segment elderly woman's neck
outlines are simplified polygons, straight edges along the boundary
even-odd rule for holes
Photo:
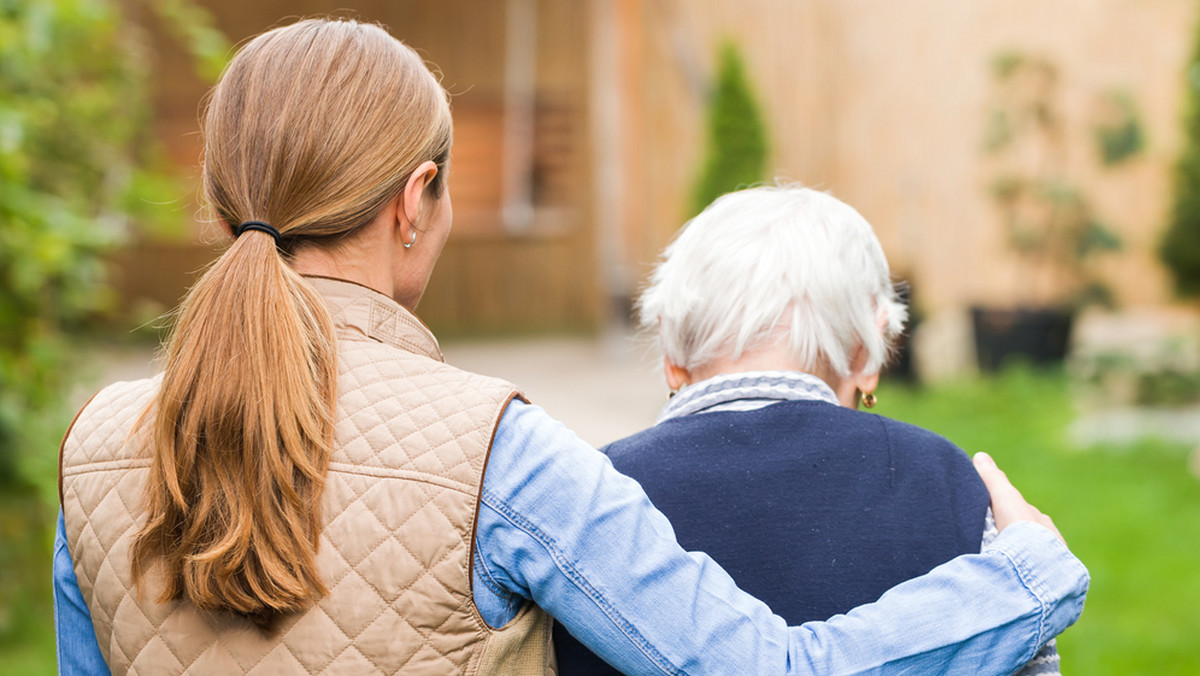
[[[688,372],[688,384],[699,382],[717,376],[721,375],[759,371],[798,371],[808,373],[821,378],[828,383],[827,375],[820,370],[796,363],[790,359],[759,353],[743,354],[738,359],[722,358]]]
[[[735,357],[731,355],[723,355],[703,365],[698,366],[689,371],[680,369],[680,374],[684,379],[686,384],[691,384],[720,375],[758,371],[768,371],[777,370],[798,371],[814,375],[831,384],[830,376],[836,375],[829,369],[809,364],[801,363],[794,358],[793,351],[785,344],[760,346],[744,351]]]
[[[832,388],[842,406],[856,407],[858,390],[873,391],[879,375],[870,376],[856,373],[844,378],[828,367],[797,363],[789,349],[783,345],[746,352],[736,358],[728,356],[722,357],[689,371],[667,363],[668,384],[674,389],[678,386],[697,383],[716,376],[757,371],[768,371],[783,370],[804,372],[820,378]]]

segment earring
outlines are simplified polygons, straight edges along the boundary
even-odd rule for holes
[[[412,238],[410,242],[402,242],[403,247],[406,249],[410,249],[415,243],[417,233],[414,227]]]
[[[860,402],[864,407],[869,409],[874,407],[877,402],[877,396],[872,392],[860,392]]]

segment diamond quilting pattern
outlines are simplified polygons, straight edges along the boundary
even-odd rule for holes
[[[322,550],[327,543],[341,555],[345,564],[350,567],[356,567],[382,542],[389,537],[390,533],[362,500],[358,499],[364,491],[351,491],[345,490],[348,479],[357,483],[370,481],[370,477],[349,477],[336,474],[330,476],[326,483],[327,500],[335,500],[347,505],[344,511],[334,516],[325,529],[322,538]]]
[[[473,612],[468,565],[476,501],[492,430],[514,388],[509,384],[456,370],[433,359],[362,337],[362,333],[340,331],[339,393],[334,452],[324,494],[324,525],[318,555],[330,593],[309,611],[285,619],[273,634],[263,634],[242,619],[221,613],[203,613],[184,603],[155,604],[151,587],[141,600],[132,591],[128,563],[129,545],[141,519],[141,497],[148,465],[141,438],[128,436],[158,387],[158,379],[113,385],[100,393],[81,416],[64,447],[64,507],[78,579],[93,613],[101,645],[115,673],[396,673],[458,674],[475,668],[488,633]],[[420,344],[427,337],[403,334],[414,327],[400,321],[396,344]],[[435,344],[423,352],[438,354]]]
[[[330,622],[329,613],[337,614],[339,629],[333,630],[343,635],[347,644],[350,638],[360,635],[380,614],[380,609],[373,604],[356,604],[343,608],[339,607],[336,599],[347,598],[368,598],[378,593],[378,589],[370,584],[359,574],[347,570],[348,574],[344,575],[330,590],[330,594],[319,602],[324,612],[317,615]]]
[[[335,433],[340,456],[335,459],[362,465],[395,467],[408,466],[413,470],[459,481],[468,487],[482,469],[483,457],[467,457],[466,450],[487,443],[491,429],[470,426],[470,422],[495,406],[487,385],[495,381],[444,366],[440,368],[457,375],[456,382],[445,382],[444,374],[422,373],[400,380],[372,378],[380,360],[401,361],[418,370],[432,361],[409,353],[397,358],[395,351],[379,344],[362,341],[360,349],[344,351],[341,356],[339,386],[341,392],[355,392],[354,398],[340,400],[341,409]]]

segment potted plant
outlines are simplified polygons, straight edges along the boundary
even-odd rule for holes
[[[1046,59],[1007,51],[993,59],[992,70],[995,95],[987,126],[985,149],[993,169],[988,191],[1019,264],[1021,287],[1018,301],[1010,307],[972,307],[972,317],[979,363],[983,370],[995,370],[1008,358],[1017,354],[1036,364],[1058,363],[1065,357],[1074,317],[1080,308],[1090,303],[1112,304],[1111,291],[1093,274],[1091,263],[1096,253],[1118,249],[1121,241],[1099,220],[1085,194],[1067,177],[1064,121],[1057,104],[1058,70]],[[1109,141],[1117,150],[1103,151],[1115,164],[1129,156],[1129,137],[1141,144],[1140,128],[1131,112],[1128,119],[1111,122],[1096,132],[1098,143],[1116,134],[1125,144]],[[1133,133],[1125,129],[1132,119]]]

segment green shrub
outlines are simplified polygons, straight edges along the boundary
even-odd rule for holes
[[[1175,171],[1174,201],[1168,229],[1160,247],[1160,255],[1173,274],[1177,290],[1187,296],[1200,295],[1200,26],[1198,26],[1195,49],[1187,74],[1184,124],[1185,140],[1184,149]]]
[[[53,670],[49,591],[49,544],[55,499],[55,449],[70,418],[66,394],[75,377],[79,337],[112,307],[115,299],[106,283],[105,256],[133,234],[135,226],[180,227],[187,215],[174,204],[187,193],[173,171],[163,169],[153,134],[146,47],[144,35],[122,18],[116,0],[0,0],[0,661],[6,673],[46,673]],[[208,74],[226,50],[209,23],[185,0],[146,3],[190,51]]]
[[[0,1],[0,215],[0,483],[18,482],[16,460],[20,446],[46,441],[27,438],[28,422],[58,404],[70,376],[68,333],[112,303],[103,284],[102,254],[127,236],[127,205],[138,202],[129,192],[139,168],[137,149],[149,139],[144,73],[115,9],[101,0]]]
[[[708,109],[706,151],[703,168],[693,196],[691,214],[699,213],[716,198],[726,193],[761,181],[766,167],[767,147],[765,128],[758,104],[752,92],[743,61],[736,47],[727,41],[720,50],[717,78]]]

